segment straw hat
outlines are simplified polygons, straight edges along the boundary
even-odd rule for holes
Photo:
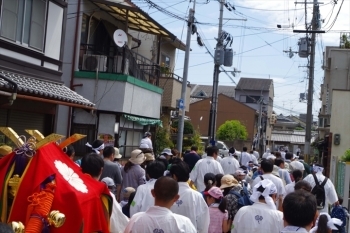
[[[144,154],[141,150],[137,149],[131,152],[131,158],[128,160],[132,163],[138,165],[142,164],[145,160],[146,159]]]
[[[153,155],[154,154],[148,153],[143,154],[145,155],[145,161],[154,161],[155,159]]]
[[[6,145],[2,145],[1,147],[0,145],[0,157],[6,156],[7,155],[11,153],[12,153],[12,149],[11,147]]]
[[[225,189],[223,188],[231,187],[239,185],[238,181],[231,175],[224,175],[221,180],[221,184],[220,189]]]

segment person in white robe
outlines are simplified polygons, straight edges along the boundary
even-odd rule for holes
[[[178,182],[179,188],[179,192],[180,198],[174,203],[170,209],[174,213],[179,214],[188,217],[191,221],[199,233],[208,233],[208,229],[210,221],[209,209],[202,194],[190,188],[189,184],[187,183],[189,176],[190,171],[188,166],[185,162],[180,159],[174,160],[171,166],[170,171],[171,176]]]
[[[190,219],[184,216],[173,213],[170,209],[173,204],[180,198],[178,194],[179,188],[178,184],[172,177],[161,177],[155,182],[154,189],[150,190],[152,194],[155,199],[155,205],[151,207],[145,212],[140,212],[133,215],[128,224],[124,232],[125,233],[143,233],[147,232],[154,233],[197,233],[197,231]]]
[[[225,175],[230,174],[235,174],[236,170],[239,169],[240,165],[237,159],[234,158],[234,154],[229,153],[229,155],[221,160],[220,163],[224,172],[223,174]]]
[[[275,202],[277,194],[277,189],[275,185],[272,181],[266,179],[258,182],[253,188],[253,192],[250,198],[254,203],[253,205],[241,207],[235,216],[233,223],[233,228],[230,233],[279,233],[284,226],[283,215],[281,211],[276,210]]]
[[[204,175],[208,173],[212,173],[215,175],[220,174],[224,174],[224,172],[220,163],[216,161],[219,151],[217,147],[216,146],[212,146],[207,148],[207,157],[198,161],[192,170],[190,174],[191,185],[195,184],[197,188],[198,191],[204,191],[206,187],[204,183]]]
[[[326,203],[324,207],[318,211],[328,213],[328,204],[337,206],[339,205],[338,198],[335,188],[331,180],[327,178],[327,181],[324,187],[325,193],[325,199]],[[314,188],[316,184],[313,175],[315,175],[317,179],[317,180],[321,185],[325,178],[326,178],[322,173],[324,169],[321,165],[314,165],[313,168],[313,174],[310,174],[303,179],[308,182],[310,184],[312,188]]]
[[[146,211],[148,208],[154,205],[154,198],[151,193],[151,191],[154,187],[154,185],[157,179],[163,176],[164,172],[166,169],[164,163],[160,161],[156,160],[150,163],[146,168],[146,175],[148,180],[145,184],[141,185],[137,188],[136,193],[131,206],[130,207],[130,217],[132,217],[135,213],[142,212]]]

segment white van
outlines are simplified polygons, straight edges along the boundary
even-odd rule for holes
[[[223,157],[224,157],[228,156],[229,150],[228,146],[222,141],[216,141],[216,146],[218,147],[220,156]],[[205,145],[207,143],[208,139],[208,137],[200,137],[202,141],[202,144]]]

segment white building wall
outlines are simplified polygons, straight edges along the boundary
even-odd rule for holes
[[[54,59],[60,60],[61,47],[62,33],[63,25],[62,27],[63,21],[63,15],[64,11],[63,8],[51,2],[49,2],[48,14],[47,19],[47,30],[46,34],[45,51],[45,55]]]

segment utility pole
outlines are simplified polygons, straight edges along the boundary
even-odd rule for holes
[[[308,95],[307,100],[308,98],[307,105],[306,127],[305,137],[305,141],[304,154],[309,155],[310,155],[311,131],[313,121],[312,114],[313,99],[314,85],[314,72],[315,56],[316,34],[317,33],[312,33],[311,38],[311,50],[310,59],[309,78]],[[312,25],[312,31],[316,31],[317,29],[316,15],[318,14],[316,5],[318,4],[317,0],[314,0],[313,10]]]
[[[187,86],[188,72],[189,62],[190,48],[192,31],[192,27],[194,23],[194,17],[196,0],[194,0],[193,4],[193,8],[189,10],[188,27],[187,34],[186,47],[184,63],[183,78],[182,83],[181,98],[183,105],[182,109],[182,113],[180,116],[178,124],[177,145],[177,149],[181,154],[182,152],[183,139],[184,127],[185,110],[186,102],[186,94]],[[182,106],[178,106],[180,110],[180,108]]]
[[[209,124],[208,139],[211,145],[215,145],[216,135],[216,131],[215,133],[216,127],[217,110],[218,98],[218,87],[219,79],[220,67],[221,63],[215,62],[215,57],[214,59],[215,65],[214,65],[213,86],[211,105],[209,120]],[[222,34],[223,18],[223,13],[225,0],[219,0],[220,4],[220,15],[219,20],[218,37],[216,47],[216,55],[219,50],[219,53],[224,53],[223,44],[222,37],[221,39]]]
[[[261,93],[261,96],[258,102],[260,105],[259,111],[258,126],[258,131],[257,140],[258,150],[261,154],[265,152],[266,151],[262,151],[261,148],[260,144],[261,140],[260,141],[261,134],[262,124],[261,126],[262,116],[262,111],[263,101],[263,97]]]

